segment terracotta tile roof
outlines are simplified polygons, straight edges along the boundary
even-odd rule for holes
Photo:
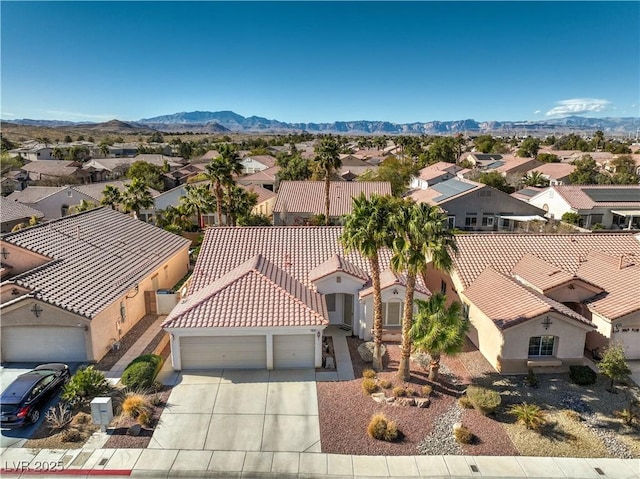
[[[531,171],[536,171],[552,179],[555,179],[567,177],[570,174],[575,170],[575,166],[567,163],[546,163],[541,166],[535,168]]]
[[[309,281],[314,282],[324,277],[336,272],[343,272],[354,277],[362,280],[366,282],[369,278],[369,275],[362,269],[348,261],[338,254],[334,254],[328,259],[314,268],[309,273]]]
[[[316,326],[328,324],[328,314],[324,298],[318,293],[309,289],[261,255],[256,255],[218,279],[181,301],[166,318],[162,326],[172,328],[207,327],[271,327]]]
[[[37,292],[37,298],[49,303],[87,317],[92,318],[115,300],[129,291],[142,279],[158,268],[169,258],[188,246],[190,242],[186,239],[108,208],[99,208],[69,216],[3,236],[3,241],[53,259],[49,263],[11,278],[11,282]]]
[[[244,176],[239,179],[239,182],[244,183],[248,183],[254,181],[275,181],[277,173],[279,172],[280,168],[279,166],[274,166],[264,170],[248,175]]]
[[[553,186],[556,192],[567,201],[570,206],[575,209],[583,209],[587,210],[596,207],[629,207],[636,208],[640,207],[640,185],[564,185],[562,186]],[[589,192],[605,191],[614,196],[616,191],[625,192],[631,191],[636,191],[632,199],[624,201],[598,201],[589,196]]]
[[[487,267],[476,279],[470,287],[464,290],[464,295],[496,324],[498,328],[503,330],[552,311],[555,311],[588,326],[594,326],[590,321],[562,304],[520,284],[515,280],[504,275],[491,267]],[[500,292],[500,299],[496,299],[496,291]]]
[[[449,201],[466,195],[476,191],[481,188],[487,188],[486,185],[466,179],[453,178],[434,185],[427,189],[414,191],[409,195],[414,201],[427,203],[431,205],[439,205],[444,204]]]
[[[252,192],[258,195],[257,204],[260,204],[271,199],[276,197],[278,195],[272,191],[262,187],[258,185],[247,185],[239,184],[239,186],[249,192]]]
[[[279,186],[278,195],[274,208],[274,214],[285,210],[290,213],[310,213],[315,214],[324,212],[325,206],[324,181],[282,181]],[[330,186],[330,217],[338,217],[352,212],[352,198],[359,196],[362,192],[369,198],[372,194],[385,195],[391,195],[391,182],[353,182],[331,181]]]
[[[53,176],[64,176],[71,175],[82,169],[78,163],[72,161],[58,160],[40,160],[30,162],[21,167],[22,170],[39,174]]]
[[[0,196],[0,215],[3,223],[30,218],[34,216],[37,218],[41,218],[45,215],[43,213],[17,201],[13,201],[2,196]]]
[[[605,292],[587,301],[588,308],[609,319],[615,319],[640,310],[640,257],[622,256],[616,256],[603,253],[599,251],[591,251],[584,262],[578,267],[577,275],[597,285],[606,285]]]
[[[570,281],[575,277],[567,273],[560,268],[527,252],[514,266],[511,272],[513,276],[520,278],[533,287],[542,292]]]
[[[382,290],[398,285],[405,287],[407,283],[406,274],[399,274],[394,272],[390,269],[385,269],[380,274],[381,291]],[[415,291],[430,296],[431,292],[422,284],[421,279],[418,278],[415,286]],[[373,286],[369,280],[366,287],[368,288],[361,290],[358,297],[363,298],[373,294]]]
[[[277,159],[274,157],[270,155],[250,155],[245,157],[246,158],[244,159],[249,158],[264,165],[268,167],[268,168],[276,166]]]

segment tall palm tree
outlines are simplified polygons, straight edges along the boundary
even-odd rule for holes
[[[234,175],[240,174],[242,170],[242,166],[239,161],[236,153],[232,146],[224,144],[218,148],[219,156],[213,159],[206,166],[206,171],[205,176],[209,181],[214,193],[216,200],[216,206],[218,221],[218,225],[222,227],[223,199],[224,189],[228,188],[234,184]]]
[[[202,214],[210,212],[214,209],[214,200],[209,189],[208,185],[204,184],[198,185],[185,185],[185,195],[180,198],[181,205],[182,205],[188,214],[196,213],[199,228],[203,229]]]
[[[122,204],[127,212],[133,212],[134,218],[138,219],[140,210],[144,208],[150,208],[154,203],[153,198],[146,184],[140,178],[134,178],[126,187],[122,200]]]
[[[236,226],[238,218],[248,217],[257,203],[258,194],[250,192],[237,185],[233,185],[225,192],[224,199],[225,211],[227,212],[229,221],[231,226]]]
[[[416,349],[429,354],[431,358],[429,368],[429,380],[437,382],[442,354],[452,355],[460,352],[464,344],[469,323],[462,316],[460,303],[454,302],[447,308],[446,303],[446,295],[439,292],[433,295],[428,301],[416,300],[418,307],[414,323],[411,329],[411,335]]]
[[[373,317],[374,341],[373,368],[378,371],[382,370],[382,356],[381,352],[382,340],[382,302],[380,282],[379,250],[390,245],[392,234],[390,218],[393,210],[393,205],[391,197],[372,194],[368,200],[363,193],[358,197],[353,199],[353,208],[351,213],[347,215],[340,241],[344,247],[346,252],[356,250],[369,261],[373,291],[374,313]]]
[[[397,233],[396,237],[393,242],[393,250],[394,254],[391,260],[391,266],[394,271],[405,272],[407,276],[402,327],[401,361],[398,370],[398,375],[401,380],[406,381],[410,380],[410,358],[412,343],[410,331],[413,323],[413,310],[416,279],[419,274],[424,274],[430,261],[438,270],[449,271],[453,262],[449,251],[457,251],[455,237],[448,228],[447,216],[436,206],[431,206],[425,203],[416,203],[410,200],[406,200],[399,204],[397,212],[392,219],[392,224]]]
[[[112,185],[106,185],[102,193],[102,197],[99,203],[104,206],[109,206],[115,210],[120,203],[124,200],[122,194],[118,188]]]
[[[530,171],[522,179],[525,186],[549,186],[549,180],[544,177],[541,172],[537,171]]]
[[[330,188],[331,174],[342,166],[342,163],[340,157],[340,145],[336,138],[329,135],[322,138],[319,143],[315,148],[316,160],[320,169],[324,171],[325,177],[325,224],[329,226],[330,196]]]

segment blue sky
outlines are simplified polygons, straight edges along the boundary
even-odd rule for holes
[[[230,110],[245,116],[254,115],[291,122],[327,122],[341,120],[382,120],[400,123],[439,120],[534,120],[574,114],[596,117],[640,116],[640,2],[281,2],[1,2],[1,115],[3,119],[30,118],[82,121],[133,120],[184,111],[204,110],[209,111]]]

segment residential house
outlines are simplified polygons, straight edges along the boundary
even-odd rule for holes
[[[570,183],[569,176],[575,169],[574,165],[566,163],[546,163],[531,170],[531,172],[537,172],[548,181],[550,185],[564,185]]]
[[[570,365],[584,364],[585,351],[602,351],[608,344],[621,343],[628,359],[640,359],[640,239],[631,234],[586,234],[557,235],[527,234],[457,235],[457,250],[450,275],[428,267],[427,287],[433,291],[438,289],[446,293],[448,301],[460,301],[470,323],[469,337],[488,361],[501,373],[525,373],[530,367],[536,372],[566,371]]]
[[[377,170],[377,166],[372,165],[352,154],[341,154],[340,156],[342,165],[341,166],[337,173],[344,181],[353,181],[363,174],[369,171],[373,171]]]
[[[132,164],[137,161],[143,161],[154,165],[161,168],[167,167],[170,173],[183,167],[184,160],[179,157],[171,157],[158,154],[141,154],[134,157],[124,157],[97,159],[88,160],[82,167],[91,175],[92,181],[102,181],[115,180],[121,178]]]
[[[449,227],[470,231],[492,231],[513,230],[518,226],[529,221],[544,220],[544,211],[539,208],[521,201],[501,191],[486,185],[468,180],[454,178],[436,184],[427,189],[411,191],[408,196],[419,203],[423,202],[432,205],[438,206],[447,213],[449,220]]]
[[[473,152],[463,154],[458,162],[470,165],[472,169],[465,173],[465,177],[475,174],[479,170],[483,172],[488,172],[495,171],[499,173],[503,176],[510,176],[514,175],[521,176],[528,171],[534,168],[541,166],[543,163],[533,158],[526,158],[503,154],[485,154]]]
[[[278,173],[281,167],[275,166],[258,172],[238,178],[238,183],[246,185],[252,185],[259,186],[270,191],[277,192],[278,186]]]
[[[163,179],[166,189],[171,189],[187,183],[190,178],[206,172],[206,166],[201,163],[194,164],[190,163],[181,168],[163,174]]]
[[[2,362],[96,362],[118,344],[120,340],[145,314],[153,312],[155,290],[172,288],[188,271],[188,240],[107,208],[98,208],[4,235],[0,240],[3,281],[0,285],[0,310],[2,317],[0,330]]]
[[[274,225],[301,225],[306,223],[314,216],[325,213],[325,181],[282,181],[279,186],[277,199],[273,209]],[[331,222],[338,222],[341,217],[348,214],[352,211],[352,199],[363,194],[367,197],[376,194],[382,196],[391,194],[391,184],[387,182],[354,182],[332,181],[330,185],[330,209],[329,214]]]
[[[27,173],[28,177],[27,181],[29,184],[36,181],[70,178],[80,183],[87,183],[91,181],[91,174],[82,169],[82,164],[77,162],[60,160],[49,160],[45,161],[32,161],[22,166],[21,170]]]
[[[23,143],[20,148],[13,149],[9,153],[13,156],[18,156],[23,159],[30,162],[41,160],[54,160],[52,154],[54,146],[33,140]]]
[[[331,323],[349,328],[362,339],[371,340],[373,323],[373,298],[368,261],[357,252],[346,253],[340,243],[341,227],[222,227],[207,229],[193,273],[186,287],[186,295],[166,319],[163,326],[171,335],[171,353],[173,368],[177,370],[194,369],[292,368],[321,366],[323,330]],[[383,249],[380,253],[381,282],[386,340],[400,338],[406,280],[388,270],[391,252]],[[428,299],[429,293],[419,280],[416,291],[416,299]]]
[[[15,191],[20,191],[26,188],[28,184],[29,177],[27,172],[22,170],[10,170],[3,175],[1,179],[1,194],[5,196]]]
[[[430,186],[456,177],[465,169],[455,164],[440,161],[421,169],[416,177],[412,177],[410,183],[410,189],[426,189]]]
[[[242,174],[253,174],[257,172],[265,170],[272,167],[276,166],[277,160],[276,158],[270,155],[248,155],[250,156],[245,156],[239,161],[242,166]]]
[[[570,212],[579,214],[581,218],[580,227],[591,228],[597,224],[607,229],[640,229],[640,185],[559,185],[550,187],[530,198],[529,203],[543,209],[549,218],[560,219],[564,213]]]
[[[1,233],[6,233],[11,231],[16,225],[26,223],[33,217],[39,219],[43,217],[43,213],[19,202],[8,199],[0,196]]]

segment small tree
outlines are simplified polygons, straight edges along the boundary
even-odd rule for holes
[[[578,213],[572,212],[566,212],[561,216],[562,221],[570,224],[579,225],[582,220],[582,218]]]
[[[616,344],[614,344],[607,349],[598,365],[598,367],[601,373],[610,378],[611,382],[608,391],[615,394],[614,381],[622,381],[629,377],[631,371],[627,364],[623,346]]]

